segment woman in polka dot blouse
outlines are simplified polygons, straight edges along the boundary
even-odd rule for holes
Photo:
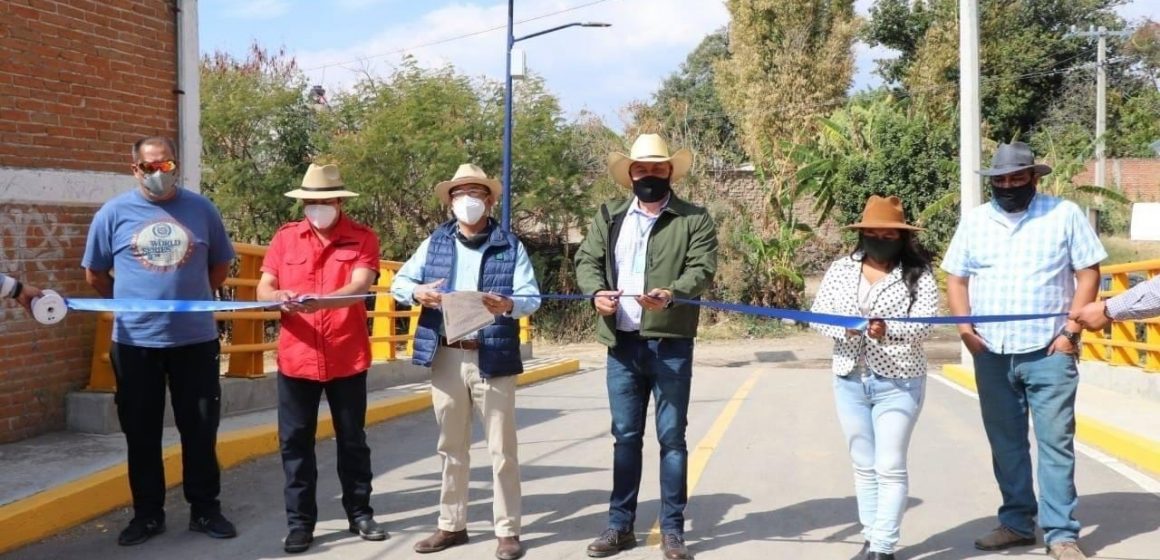
[[[907,446],[924,401],[927,363],[921,344],[929,335],[932,326],[894,321],[881,318],[931,316],[937,314],[939,293],[931,268],[929,256],[914,236],[921,229],[907,224],[900,198],[870,196],[861,221],[848,227],[859,232],[858,242],[852,254],[831,264],[812,307],[814,312],[871,318],[864,332],[814,323],[813,329],[835,340],[833,362],[835,403],[853,463],[860,522],[866,542],[858,559],[893,560],[908,491]]]

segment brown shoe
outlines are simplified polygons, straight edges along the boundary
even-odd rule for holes
[[[1084,560],[1088,559],[1078,546],[1076,542],[1069,541],[1059,542],[1048,545],[1047,550],[1048,555],[1054,560]]]
[[[687,548],[682,535],[675,533],[669,533],[662,536],[662,549],[665,560],[692,560],[693,556],[689,552]]]
[[[424,554],[438,552],[454,546],[461,545],[468,543],[468,534],[466,530],[451,532],[438,529],[431,536],[415,544],[413,550],[418,553]]]
[[[1036,544],[1036,540],[1034,536],[1026,537],[1017,533],[1005,526],[1000,526],[976,540],[974,544],[976,549],[987,551],[995,551],[1022,546],[1032,546]]]
[[[632,530],[621,532],[614,528],[608,528],[595,540],[587,546],[587,556],[595,558],[600,558],[612,556],[622,551],[634,548],[637,543],[635,535]]]
[[[523,557],[525,553],[525,549],[521,543],[518,536],[513,536],[509,537],[497,537],[498,542],[496,552],[496,557],[500,560],[516,560]]]

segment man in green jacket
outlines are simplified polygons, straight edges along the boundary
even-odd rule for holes
[[[608,346],[607,383],[614,440],[614,476],[607,529],[586,549],[590,557],[608,557],[636,545],[634,526],[642,468],[643,435],[650,394],[656,397],[656,430],[661,449],[661,524],[664,558],[671,560],[691,559],[684,541],[684,510],[687,503],[687,449],[685,435],[691,384],[693,347],[699,318],[699,307],[674,301],[698,298],[710,285],[716,270],[717,242],[715,225],[707,210],[677,198],[670,188],[690,170],[693,155],[685,148],[670,155],[668,146],[658,135],[644,134],[636,140],[629,155],[616,153],[609,155],[609,171],[619,185],[632,189],[634,197],[602,205],[576,255],[578,286],[584,293],[595,294],[594,305],[599,315],[597,339]]]

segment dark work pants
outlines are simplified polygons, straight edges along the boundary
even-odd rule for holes
[[[180,434],[184,477],[184,494],[194,518],[220,513],[220,471],[216,455],[216,442],[220,416],[220,342],[214,341],[170,348],[150,348],[114,343],[110,355],[117,382],[116,399],[118,417],[128,446],[128,469],[135,519],[164,519],[165,479],[162,452],[165,390],[168,382],[175,422]]]

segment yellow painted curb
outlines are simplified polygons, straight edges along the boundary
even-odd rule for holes
[[[126,464],[122,463],[0,507],[0,554],[37,541],[131,503]],[[276,422],[219,434],[217,448],[218,460],[223,471],[250,460],[276,452],[279,448]],[[368,404],[367,425],[376,424],[431,407],[430,393],[426,392],[388,398]],[[519,385],[527,385],[579,371],[579,360],[562,359],[528,370],[517,378]],[[163,453],[167,485],[171,488],[183,482],[180,445],[176,444],[166,448]],[[329,414],[322,414],[319,419],[317,439],[333,437],[333,425]]]
[[[1160,442],[1120,429],[1087,416],[1077,414],[1077,437],[1081,442],[1099,449],[1118,459],[1132,464],[1153,474],[1160,475]],[[944,376],[954,382],[977,393],[973,370],[960,365],[944,365],[943,372]]]

